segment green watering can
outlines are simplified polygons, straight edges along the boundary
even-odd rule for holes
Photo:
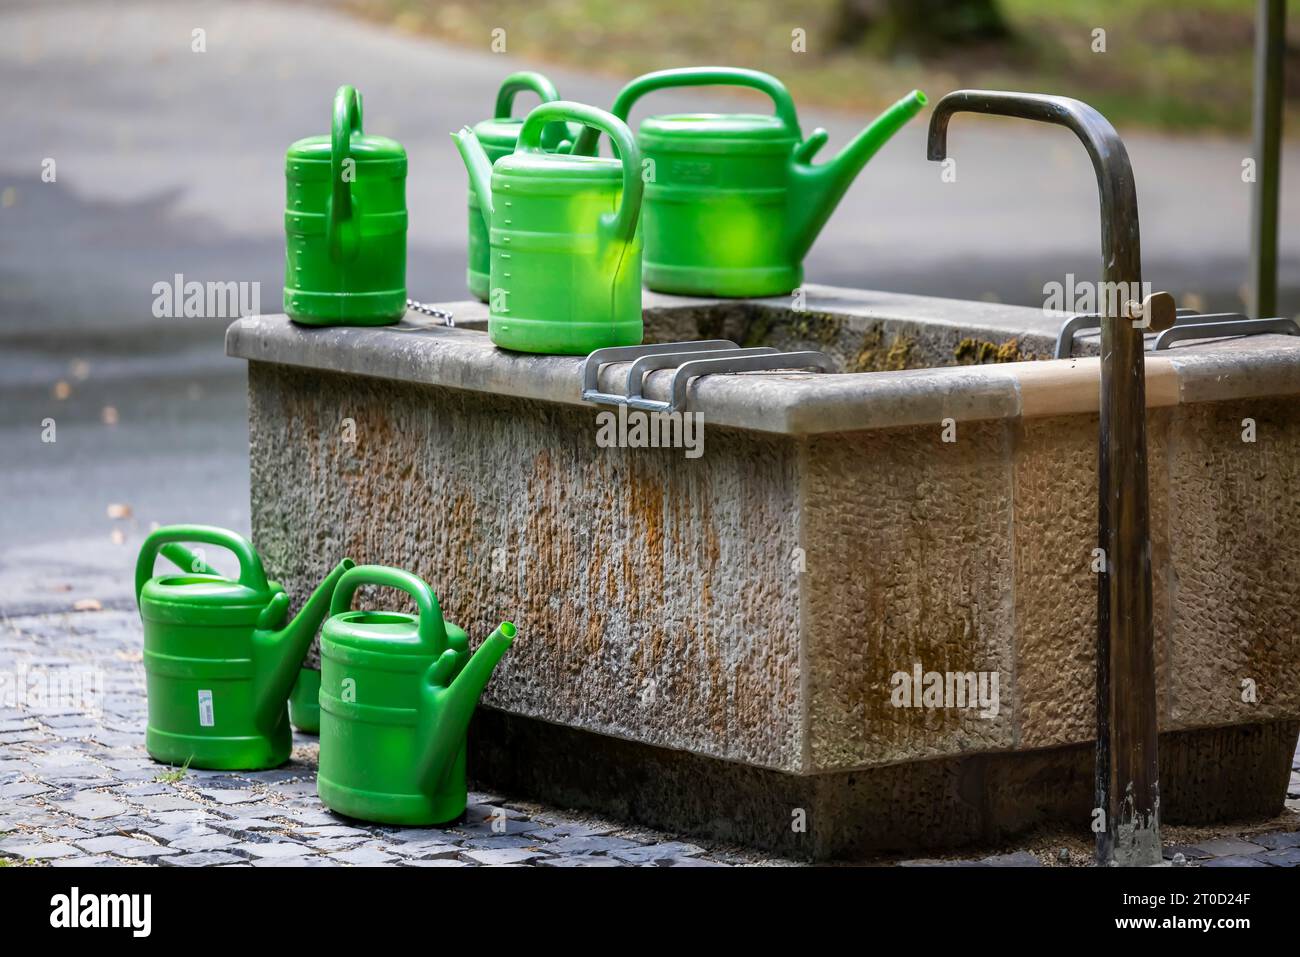
[[[466,808],[466,733],[479,696],[516,633],[514,625],[504,621],[470,657],[466,632],[444,621],[437,598],[425,582],[407,571],[365,564],[345,573],[337,585],[322,633],[320,760],[317,782],[320,799],[334,811],[364,820],[396,824],[443,824],[457,819]],[[355,590],[363,584],[395,587],[413,596],[418,614],[349,610]]]
[[[405,282],[407,214],[405,199],[406,152],[400,143],[384,137],[362,134],[362,99],[353,87],[344,85],[336,92],[331,135],[300,139],[288,148],[285,163],[286,186],[284,311],[296,322],[311,325],[382,325],[399,322],[406,310]]]
[[[319,705],[320,670],[304,666],[300,671],[291,691],[288,701],[289,716],[292,726],[302,732],[315,735],[319,733],[320,720]]]
[[[761,297],[785,294],[802,284],[804,256],[855,177],[875,152],[927,102],[918,89],[896,102],[831,161],[813,166],[812,158],[827,141],[828,133],[820,128],[803,140],[792,98],[781,82],[769,74],[740,68],[706,67],[665,70],[646,74],[628,83],[617,96],[611,112],[625,122],[635,102],[647,93],[672,87],[707,86],[745,86],[765,93],[775,104],[775,115],[702,113],[652,116],[641,123],[638,140],[646,162],[645,281],[648,288],[659,292],[720,297]],[[596,135],[585,129],[573,146],[574,153],[593,153]]]
[[[515,150],[492,163],[474,132],[466,127],[453,136],[467,167],[490,238],[489,336],[502,348],[533,353],[586,354],[597,348],[640,344],[643,332],[641,309],[641,242],[638,226],[642,193],[640,153],[626,124],[607,113],[575,102],[557,101],[536,106],[521,125]],[[548,124],[570,120],[609,134],[620,159],[545,152],[541,139]]]
[[[300,669],[301,660],[326,613],[333,587],[354,563],[346,558],[321,583],[292,621],[284,622],[290,600],[281,585],[267,580],[260,558],[246,539],[228,530],[204,525],[180,525],[160,528],[149,535],[140,550],[135,573],[136,597],[144,628],[144,660],[148,699],[147,752],[158,761],[209,769],[254,770],[278,766],[290,757],[291,739],[286,702]],[[204,543],[226,549],[237,557],[240,569],[238,580],[225,579],[181,543]],[[183,573],[151,577],[159,553],[183,569]]]
[[[493,118],[481,121],[472,128],[490,163],[514,152],[523,120],[511,116],[516,93],[530,91],[536,93],[544,103],[560,100],[559,93],[549,79],[540,73],[525,71],[509,75],[498,90]],[[478,299],[488,302],[490,285],[489,232],[472,181],[468,190],[468,260],[467,279],[470,292]],[[542,147],[550,151],[567,149],[580,128],[575,127],[571,132],[566,124],[554,123],[544,127],[541,134]]]

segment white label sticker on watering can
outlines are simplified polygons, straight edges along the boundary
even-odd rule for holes
[[[213,698],[211,690],[199,690],[198,695],[199,717],[200,725],[204,727],[210,727],[214,726]]]

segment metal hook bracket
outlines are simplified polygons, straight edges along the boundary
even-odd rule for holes
[[[784,353],[770,347],[743,348],[731,340],[703,340],[599,349],[589,353],[582,366],[582,398],[586,401],[601,404],[620,404],[640,410],[672,414],[684,410],[690,381],[698,376],[803,369],[832,373],[837,371],[833,360],[825,353],[814,351]],[[630,362],[625,393],[606,393],[599,391],[599,373],[602,366],[617,362]],[[643,392],[648,373],[666,369],[675,369],[670,386],[670,398],[665,401],[647,398]]]
[[[1176,342],[1197,339],[1210,339],[1267,334],[1300,335],[1300,326],[1293,319],[1281,318],[1251,319],[1240,313],[1217,313],[1203,314],[1191,308],[1179,308],[1176,312],[1175,325],[1156,334],[1147,333],[1147,351],[1164,351]],[[1075,334],[1100,329],[1101,319],[1097,314],[1074,315],[1062,323],[1054,349],[1054,359],[1071,358]]]

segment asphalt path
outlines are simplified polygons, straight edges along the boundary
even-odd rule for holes
[[[367,130],[402,140],[410,156],[408,289],[418,299],[464,298],[465,175],[448,134],[489,115],[500,79],[513,69],[542,68],[569,98],[607,106],[625,78],[586,75],[489,51],[457,48],[355,20],[326,5],[225,2],[41,2],[0,3],[0,361],[0,608],[63,606],[75,579],[78,594],[119,602],[135,547],[152,522],[199,521],[248,528],[247,430],[244,369],[222,353],[223,319],[156,318],[154,284],[174,279],[257,284],[263,310],[279,311],[282,268],[283,153],[293,139],[327,132],[333,89],[346,81],[364,92]],[[880,151],[846,196],[806,261],[809,281],[1041,305],[1045,282],[1094,278],[1100,267],[1097,192],[1087,157],[1068,132],[1020,122],[962,115],[953,120],[949,141],[958,176],[948,183],[924,156],[924,117],[915,120]],[[1168,138],[1132,132],[1126,135],[1140,194],[1146,280],[1210,307],[1237,307],[1248,246],[1248,188],[1240,177],[1247,141],[1222,137]],[[1282,270],[1286,315],[1300,308],[1300,150],[1289,146],[1285,158]],[[633,116],[677,109],[753,109],[758,101],[710,91],[660,93]],[[804,108],[802,127],[829,129],[828,157],[871,118]],[[204,31],[205,52],[192,50],[195,29]],[[55,421],[55,442],[43,441],[47,418]]]

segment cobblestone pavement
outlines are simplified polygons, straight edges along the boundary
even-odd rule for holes
[[[292,760],[283,767],[263,772],[173,771],[152,761],[143,749],[145,702],[139,621],[133,609],[6,618],[0,624],[0,799],[0,865],[308,866],[387,865],[442,867],[494,865],[565,866],[717,866],[790,864],[743,850],[697,842],[473,791],[465,820],[449,828],[401,828],[366,824],[330,813],[317,799],[315,786],[316,738],[297,736]],[[1190,845],[1169,847],[1165,856],[1198,866],[1296,866],[1300,860],[1300,752],[1291,775],[1287,815],[1257,833],[1215,833]],[[975,859],[889,861],[906,865],[1011,866],[1081,862],[1087,852],[1058,854],[1037,846]]]

